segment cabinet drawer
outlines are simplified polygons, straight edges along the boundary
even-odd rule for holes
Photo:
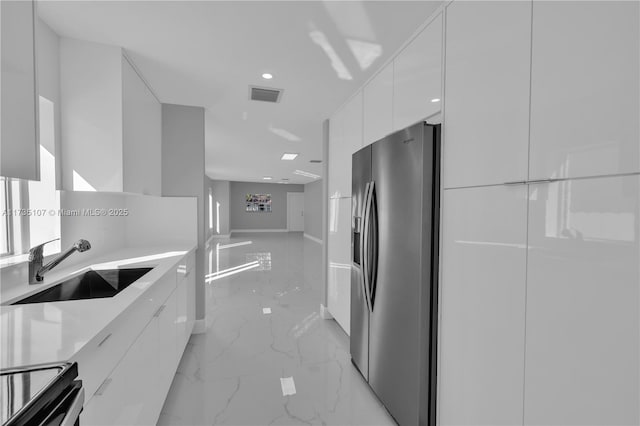
[[[90,398],[124,355],[128,349],[148,322],[150,316],[132,310],[122,314],[79,351],[74,360],[78,362],[79,375],[83,382],[86,398]]]
[[[175,276],[169,272],[157,280],[140,300],[130,306],[90,342],[77,353],[73,360],[78,362],[79,370],[79,375],[83,382],[87,399],[91,397],[121,359],[135,340],[152,318],[154,314],[173,292],[176,285]]]

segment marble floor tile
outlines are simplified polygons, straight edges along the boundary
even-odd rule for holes
[[[191,336],[166,400],[159,421],[159,425],[394,425],[394,421],[350,362],[348,337],[335,321],[321,319],[319,313],[321,297],[321,245],[303,237],[301,233],[263,233],[243,235],[226,240],[215,241],[208,253],[207,310],[214,322],[206,333]],[[296,394],[284,396],[280,379],[293,377]]]

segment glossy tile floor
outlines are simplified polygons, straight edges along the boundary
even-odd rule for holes
[[[229,240],[216,240],[207,254],[210,272],[207,285],[208,313],[214,321],[207,333],[192,336],[179,366],[159,421],[161,425],[382,425],[395,424],[350,361],[348,337],[335,321],[321,319],[319,315],[321,292],[321,245],[303,237],[301,233],[263,233],[259,234],[242,234]],[[294,391],[288,378],[293,378]]]

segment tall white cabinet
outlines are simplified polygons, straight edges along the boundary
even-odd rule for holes
[[[639,362],[640,356],[639,325],[640,241],[639,222],[640,175],[562,181],[539,185],[530,185],[529,204],[526,332],[525,425],[561,424],[565,425],[606,424],[639,424],[640,379]]]
[[[446,44],[444,145],[443,182],[445,188],[494,184],[525,180],[527,175],[531,28],[531,1],[495,2],[455,1],[446,10]]]
[[[442,14],[438,14],[428,26],[412,40],[410,44],[403,49],[394,60],[393,130],[399,130],[435,114],[441,110],[442,53]]]
[[[520,425],[522,418],[524,353],[527,204],[527,188],[523,185],[454,189],[445,191],[443,195],[442,248],[441,253],[442,265],[440,348],[439,395],[440,425]]]
[[[640,420],[640,176],[640,71],[640,5],[636,2],[453,2],[446,9],[443,190],[439,403],[440,424],[531,425],[639,424]]]
[[[330,118],[329,167],[328,186],[329,190],[328,237],[327,308],[346,333],[350,334],[350,298],[351,286],[350,282],[351,190],[352,154],[361,149],[363,142],[363,94],[360,92],[353,97],[337,112]]]
[[[640,59],[640,3],[636,1],[623,2],[607,1],[579,2],[543,2],[533,4],[533,34],[531,96],[531,144],[530,175],[532,179],[593,176],[635,172],[640,169],[640,83],[639,75]]]

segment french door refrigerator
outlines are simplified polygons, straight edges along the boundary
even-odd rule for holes
[[[352,361],[389,412],[400,425],[435,425],[438,243],[440,167],[440,125],[420,123],[397,132],[353,154],[352,161],[352,214],[351,323],[350,346]]]

